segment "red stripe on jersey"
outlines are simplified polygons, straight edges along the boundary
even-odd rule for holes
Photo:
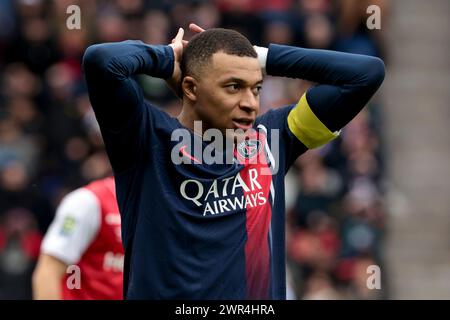
[[[268,299],[269,295],[270,273],[270,253],[268,235],[271,220],[272,210],[269,199],[272,176],[267,174],[270,171],[268,167],[264,151],[265,137],[259,132],[260,143],[257,163],[249,163],[252,159],[245,162],[245,168],[239,173],[250,190],[243,193],[246,199],[246,219],[247,241],[245,247],[247,288],[247,299]]]

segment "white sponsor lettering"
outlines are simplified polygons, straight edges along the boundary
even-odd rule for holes
[[[191,179],[183,181],[180,187],[180,192],[184,199],[191,201],[197,206],[204,206],[203,215],[214,215],[227,212],[246,209],[253,208],[267,204],[267,199],[265,194],[268,194],[268,190],[264,190],[258,179],[259,174],[257,169],[253,168],[248,170],[248,178],[247,183],[242,177],[240,172],[234,176],[221,179],[216,179],[212,181],[210,185],[205,185],[199,181]]]
[[[204,189],[202,184],[199,181],[191,179],[190,180],[186,180],[181,184],[180,189],[182,196],[186,199],[193,201],[197,206],[201,206],[201,202],[200,202],[197,200],[201,198]],[[198,192],[196,196],[194,197],[189,197],[186,193],[186,187],[188,184],[189,183],[193,183],[197,185],[198,187]]]
[[[121,219],[119,214],[118,213],[110,212],[112,213],[107,213],[105,216],[105,220],[106,224],[113,225],[120,225],[121,223]]]
[[[104,254],[103,267],[104,271],[108,271],[123,272],[124,259],[124,255],[121,253],[108,252]]]

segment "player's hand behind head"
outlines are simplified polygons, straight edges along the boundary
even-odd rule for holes
[[[189,28],[192,32],[196,33],[200,33],[206,30],[197,25],[193,23],[191,23],[189,24]]]
[[[179,27],[178,33],[169,45],[171,46],[174,52],[174,70],[171,78],[166,80],[169,86],[179,98],[182,98],[181,81],[182,81],[181,62],[182,57],[183,53],[183,49],[185,48],[189,41],[183,39],[184,35],[184,29]],[[204,29],[197,25],[192,22],[189,26],[190,30],[195,33],[199,33],[205,31]]]
[[[182,75],[180,65],[182,57],[184,47],[189,43],[185,40],[183,40],[184,32],[184,28],[179,28],[178,33],[169,45],[173,49],[174,55],[174,69],[171,78],[165,80],[168,85],[180,99],[181,97],[181,92],[180,87],[181,79]]]

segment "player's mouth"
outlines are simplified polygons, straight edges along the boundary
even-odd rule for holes
[[[235,129],[238,129],[247,130],[252,128],[254,120],[251,118],[234,118],[236,119],[232,119]]]

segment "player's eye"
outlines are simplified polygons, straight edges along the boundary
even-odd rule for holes
[[[228,84],[226,87],[228,91],[233,93],[238,92],[240,88],[239,84],[235,83],[231,83],[233,84]]]
[[[262,88],[263,87],[259,85],[253,88],[253,93],[256,97],[257,96],[259,95]]]

